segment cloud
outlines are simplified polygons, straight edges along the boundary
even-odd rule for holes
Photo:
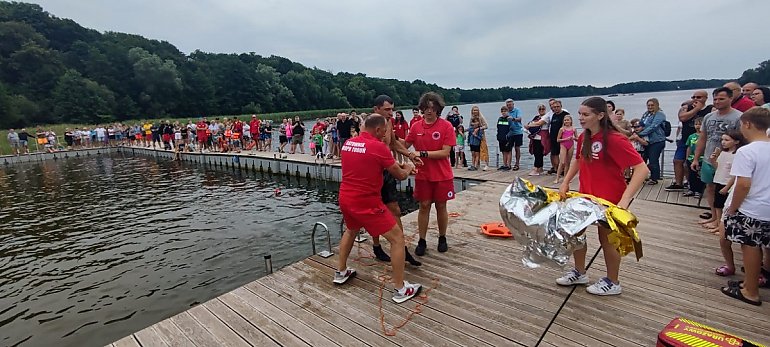
[[[742,71],[770,58],[758,31],[745,23],[764,23],[764,14],[770,11],[770,2],[741,0],[727,2],[687,0],[615,1],[516,1],[486,0],[474,1],[440,0],[372,2],[354,1],[201,0],[197,1],[169,0],[80,1],[36,0],[49,12],[101,31],[120,31],[168,41],[187,53],[196,50],[229,53],[254,52],[265,56],[280,55],[305,65],[331,71],[361,72],[371,76],[409,80],[419,79],[448,87],[480,87],[589,84],[601,86],[630,81],[738,77]]]

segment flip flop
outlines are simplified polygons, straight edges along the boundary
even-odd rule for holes
[[[715,274],[719,276],[731,276],[735,274],[735,270],[734,269],[730,269],[727,265],[721,265],[721,266],[715,269]]]
[[[514,165],[512,169],[514,171],[518,171],[520,169],[519,165]]]
[[[756,306],[761,306],[762,303],[761,300],[754,301],[747,298],[743,295],[739,287],[731,287],[722,287],[721,292],[726,295],[744,302]]]
[[[713,216],[711,212],[705,212],[701,214],[700,213],[699,218],[704,219],[711,219]]]

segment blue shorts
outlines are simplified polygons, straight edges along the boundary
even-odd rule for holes
[[[688,146],[687,146],[683,143],[677,142],[677,146],[676,151],[674,155],[674,160],[677,161],[684,161],[686,158],[686,154]]]
[[[716,168],[709,163],[708,161],[704,160],[702,163],[700,173],[701,181],[705,184],[713,184],[714,182],[714,176]]]

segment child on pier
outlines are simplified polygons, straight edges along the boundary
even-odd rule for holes
[[[580,172],[580,192],[608,200],[627,210],[631,201],[642,185],[649,172],[641,157],[626,136],[621,133],[612,122],[608,114],[606,101],[598,97],[592,97],[583,101],[579,109],[579,120],[584,132],[579,136],[578,143],[580,147],[575,158],[560,187],[559,191],[563,199],[568,191],[571,180]],[[617,295],[622,292],[619,280],[620,255],[615,247],[608,241],[609,229],[599,225],[598,231],[607,269],[607,276],[587,288],[588,293],[596,295]],[[589,279],[586,273],[586,261],[587,247],[574,251],[575,268],[555,281],[564,286],[588,284]],[[630,167],[634,170],[629,184],[627,187],[623,172]]]
[[[560,144],[560,158],[555,180],[554,183],[559,183],[559,177],[569,171],[571,159],[574,153],[574,149],[573,149],[576,138],[576,131],[573,125],[573,121],[571,116],[567,115],[564,118],[562,127],[557,136],[557,140]]]
[[[759,306],[761,302],[758,291],[760,274],[770,269],[762,269],[762,246],[766,249],[770,246],[770,202],[767,197],[767,193],[770,188],[770,158],[767,154],[770,150],[770,139],[766,134],[770,124],[770,110],[759,107],[755,107],[740,115],[740,130],[749,144],[739,149],[736,153],[730,174],[735,176],[735,186],[729,206],[724,211],[725,238],[729,241],[741,244],[745,271],[745,281],[728,281],[727,286],[721,289],[722,293],[749,304]]]

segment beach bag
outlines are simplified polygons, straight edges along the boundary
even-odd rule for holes
[[[673,320],[659,333],[656,346],[659,347],[688,347],[693,346],[738,347],[742,346],[747,347],[753,346],[758,347],[763,345],[750,341],[735,336],[687,319],[681,318],[677,318]]]

